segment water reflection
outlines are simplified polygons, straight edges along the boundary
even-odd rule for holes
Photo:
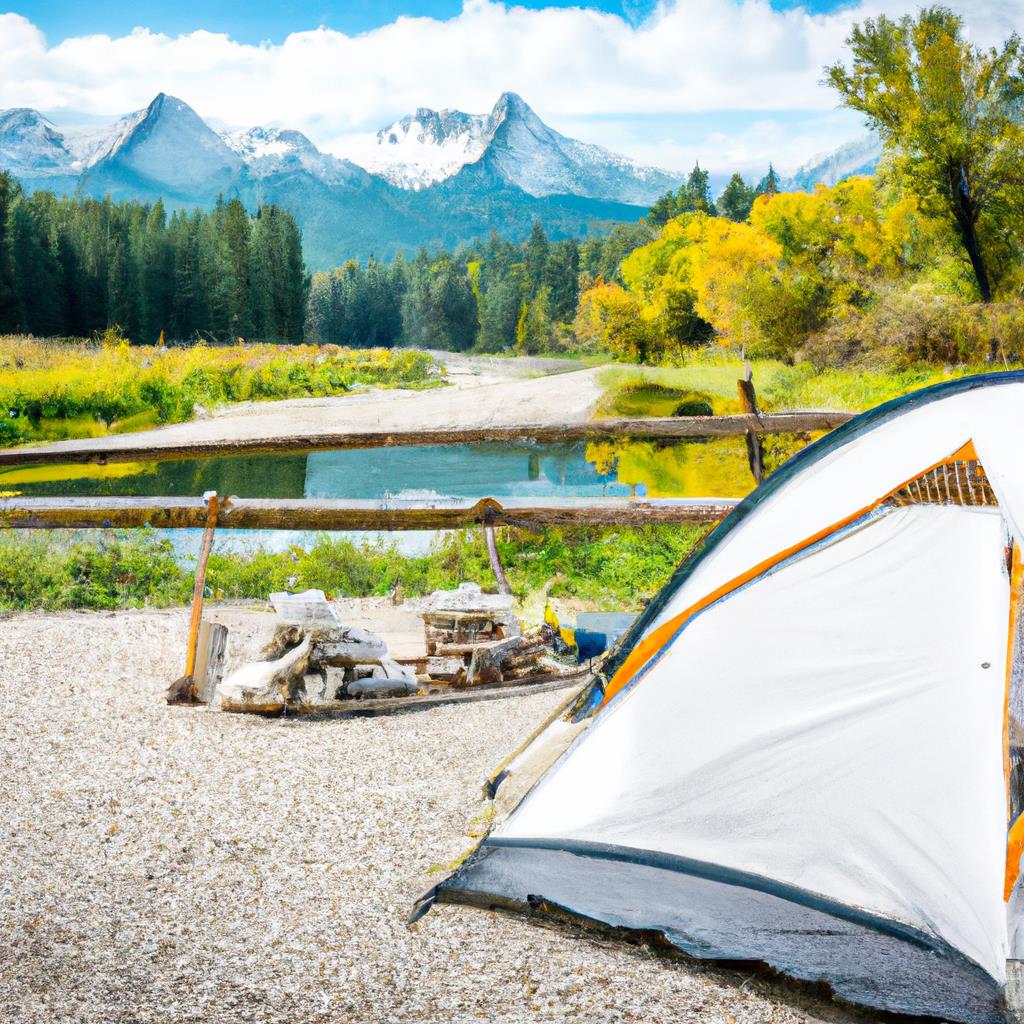
[[[677,497],[743,497],[753,486],[742,437],[668,444],[644,441],[555,444],[490,444],[374,449],[294,455],[219,458],[205,460],[106,466],[29,466],[0,472],[0,491],[34,495],[117,495],[194,496],[212,489],[223,495],[275,498],[321,497],[370,500],[387,496],[413,498],[419,496],[548,498],[620,496]],[[777,436],[766,446],[769,471],[808,442],[807,436]]]

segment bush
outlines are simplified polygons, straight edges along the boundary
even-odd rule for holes
[[[169,542],[147,531],[80,536],[54,535],[27,536],[14,531],[0,535],[0,609],[104,609],[187,604],[193,589],[193,572],[176,558]],[[272,590],[318,588],[337,597],[385,596],[397,585],[408,598],[473,580],[492,590],[496,587],[480,530],[444,534],[427,555],[407,556],[391,545],[363,546],[344,538],[321,537],[309,549],[295,548],[285,552],[215,553],[209,560],[207,588],[227,598],[265,599]],[[658,526],[641,529],[552,529],[538,536],[503,527],[497,531],[498,548],[514,592],[520,599],[547,588],[555,596],[578,598],[604,608],[638,608],[658,590],[706,531],[697,527]]]
[[[868,362],[902,369],[921,363],[952,365],[983,362],[991,360],[1019,362],[1024,356],[1024,308],[1014,303],[992,304],[966,303],[925,283],[908,288],[887,290],[868,310],[833,322],[809,338],[799,354],[818,368]]]

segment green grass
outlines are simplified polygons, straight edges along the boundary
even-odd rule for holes
[[[133,345],[116,337],[105,342],[47,341],[18,337],[0,337],[0,445],[100,435],[189,420],[199,405],[207,409],[225,403],[339,395],[357,387],[427,387],[441,383],[435,362],[424,352],[408,349],[346,349],[331,345],[184,346],[165,349]]]
[[[793,366],[772,360],[756,360],[751,363],[754,383],[762,410],[828,409],[862,411],[901,395],[941,381],[988,371],[990,366],[923,367],[906,370],[841,369],[818,371],[808,362]],[[610,367],[599,378],[605,391],[598,409],[598,415],[663,416],[673,400],[695,395],[708,396],[717,415],[740,412],[735,382],[744,375],[744,364],[738,359],[732,360],[719,357],[695,360],[684,367]]]
[[[185,604],[192,598],[193,574],[175,559],[170,542],[148,531],[120,531],[98,534],[28,534],[12,531],[0,534],[0,610],[161,607]],[[273,590],[317,588],[337,597],[383,596],[397,586],[405,597],[415,597],[471,579],[492,590],[496,587],[480,531],[464,531],[440,537],[428,555],[406,556],[391,546],[362,546],[343,538],[320,537],[309,549],[297,547],[283,553],[215,554],[210,558],[207,579],[208,592],[224,598],[265,599]],[[516,598],[525,603],[543,591],[554,597],[575,598],[602,609],[636,609],[656,593],[705,531],[699,527],[655,526],[639,529],[552,529],[538,536],[507,528],[498,529],[497,545]]]

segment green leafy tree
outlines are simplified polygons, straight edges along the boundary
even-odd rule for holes
[[[650,224],[660,227],[672,219],[687,213],[700,212],[715,215],[715,205],[710,195],[709,173],[696,163],[686,181],[677,191],[668,193],[658,199],[649,211],[646,218]]]
[[[1024,132],[1020,123],[1024,89],[1024,56],[1019,38],[1015,33],[1000,47],[982,50],[965,39],[962,17],[943,6],[932,6],[896,22],[882,15],[855,27],[847,41],[851,51],[850,67],[838,63],[826,69],[827,78],[847,106],[863,113],[897,159],[908,184],[928,211],[942,211],[951,221],[971,265],[981,299],[987,303],[993,296],[993,262],[989,253],[997,235],[1009,224],[1008,215],[1019,209],[1024,179]]]
[[[737,222],[746,220],[756,197],[755,190],[746,184],[742,176],[737,173],[732,175],[726,187],[719,198],[716,205],[719,214]]]

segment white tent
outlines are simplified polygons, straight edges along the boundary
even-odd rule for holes
[[[1024,541],[1024,372],[954,380],[866,412],[801,453],[743,502],[683,565],[630,632],[585,697],[553,718],[491,781],[504,816],[457,871],[424,899],[421,911],[434,899],[557,911],[620,928],[659,932],[682,951],[701,957],[762,961],[797,978],[827,982],[840,997],[877,1008],[967,1022],[1001,1021],[1007,960],[1020,954],[1015,937],[1022,803],[1016,765],[1024,715],[1016,618]]]

